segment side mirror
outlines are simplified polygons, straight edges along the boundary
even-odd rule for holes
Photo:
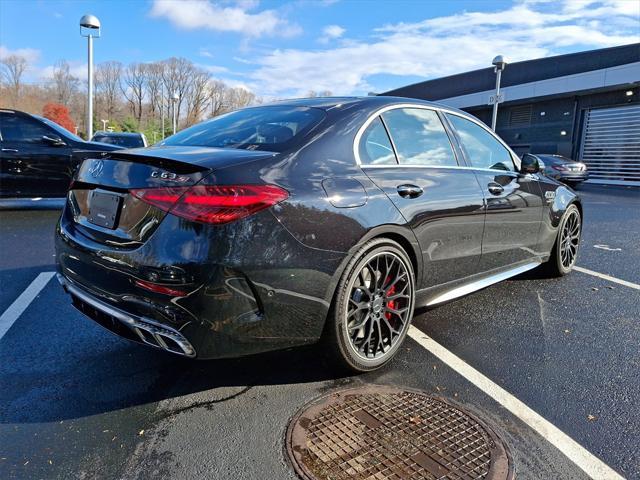
[[[60,137],[53,135],[44,135],[42,138],[43,141],[48,144],[52,146],[65,146],[66,144]]]
[[[526,154],[522,157],[521,166],[520,172],[524,174],[535,174],[540,172],[540,165],[538,159],[534,155]]]

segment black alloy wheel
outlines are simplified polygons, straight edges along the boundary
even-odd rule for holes
[[[415,288],[414,274],[411,262],[402,248],[395,242],[388,239],[374,239],[363,246],[354,256],[347,266],[339,285],[331,316],[330,335],[331,342],[337,349],[337,355],[344,365],[355,371],[369,371],[381,367],[394,356],[405,337],[413,315]]]
[[[575,265],[579,249],[581,236],[581,217],[580,212],[575,205],[570,205],[567,209],[559,225],[557,238],[549,260],[545,265],[548,273],[552,276],[563,276],[569,273]]]

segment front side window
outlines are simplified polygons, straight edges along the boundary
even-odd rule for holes
[[[415,108],[401,108],[385,112],[382,116],[396,148],[399,163],[407,165],[446,166],[458,166],[457,162],[448,136],[436,111],[427,109]]]
[[[3,112],[0,116],[0,131],[2,135],[2,139],[6,142],[14,142],[43,143],[43,136],[51,135],[51,132],[45,127],[35,121],[13,114]]]
[[[515,171],[513,160],[509,152],[495,137],[482,127],[471,121],[457,115],[447,114],[447,117],[453,126],[457,133],[462,147],[471,166],[478,168],[502,170],[511,171]]]
[[[369,165],[396,165],[397,163],[392,145],[380,117],[376,117],[364,131],[359,144],[359,155],[362,164]]]
[[[295,139],[303,136],[324,119],[325,115],[324,111],[316,108],[285,106],[266,106],[249,108],[228,113],[203,122],[188,128],[162,141],[158,145],[181,146],[193,146],[275,151],[283,151],[294,143]]]

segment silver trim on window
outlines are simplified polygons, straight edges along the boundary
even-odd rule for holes
[[[353,145],[353,152],[357,165],[363,168],[395,168],[399,167],[408,168],[451,169],[459,169],[479,171],[501,172],[508,173],[518,173],[520,166],[519,158],[507,144],[486,125],[478,119],[470,115],[441,106],[426,105],[411,103],[403,103],[399,104],[388,105],[377,110],[369,116],[361,126],[356,134]],[[417,108],[450,114],[466,119],[478,125],[494,137],[499,143],[505,147],[511,156],[517,170],[514,172],[504,170],[479,168],[468,166],[427,165],[391,164],[379,165],[362,163],[359,154],[359,145],[363,134],[367,127],[379,116],[388,111],[402,108]],[[452,144],[452,149],[456,155],[455,147]]]

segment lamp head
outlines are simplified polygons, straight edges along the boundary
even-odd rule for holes
[[[492,64],[494,65],[496,71],[499,70],[504,70],[507,64],[507,63],[506,59],[501,55],[499,55],[493,58]]]
[[[99,19],[95,16],[90,14],[86,14],[81,17],[80,22],[80,31],[83,36],[100,36],[100,31],[101,25]],[[82,32],[85,28],[84,33]]]

